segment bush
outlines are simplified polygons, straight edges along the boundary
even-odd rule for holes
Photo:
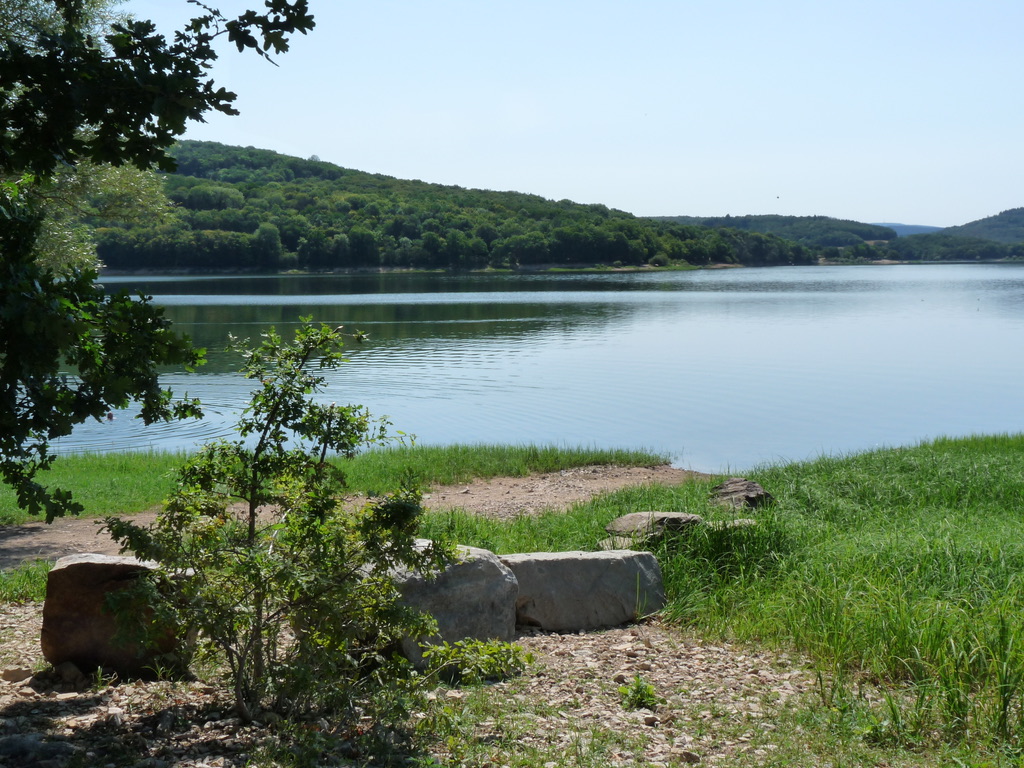
[[[391,574],[399,566],[431,573],[449,554],[440,545],[417,546],[414,533],[421,510],[419,492],[408,482],[395,494],[369,501],[359,510],[344,509],[340,499],[345,483],[341,470],[327,458],[334,454],[350,456],[361,446],[385,440],[385,423],[372,421],[363,407],[318,404],[312,400],[325,381],[316,371],[341,365],[342,330],[309,324],[308,319],[288,344],[271,328],[257,348],[245,352],[244,375],[260,383],[237,426],[239,439],[208,444],[179,470],[177,487],[151,531],[113,518],[106,520],[113,536],[139,557],[161,563],[158,588],[149,590],[157,617],[198,634],[202,649],[219,651],[229,670],[237,715],[248,721],[267,708],[287,716],[349,709],[383,691],[392,699],[400,678],[401,664],[390,659],[387,650],[402,635],[430,634],[429,619],[400,606]]]
[[[427,663],[427,673],[453,684],[475,685],[492,681],[500,681],[521,673],[534,657],[515,644],[493,640],[487,641],[468,639],[450,644],[446,642],[425,647],[422,654]]]
[[[618,690],[623,707],[629,710],[648,709],[653,711],[659,706],[660,700],[653,685],[637,674],[628,685],[621,685]]]

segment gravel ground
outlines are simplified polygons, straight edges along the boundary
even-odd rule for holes
[[[812,690],[813,678],[799,658],[718,643],[708,644],[685,637],[672,628],[650,623],[585,634],[522,633],[516,641],[535,658],[523,676],[485,688],[485,695],[497,698],[496,715],[473,723],[473,739],[483,742],[505,742],[512,737],[519,746],[569,758],[591,748],[600,731],[616,734],[604,749],[604,765],[732,764],[740,757],[762,763],[773,749],[774,714],[792,699]],[[220,689],[204,683],[134,682],[110,685],[63,676],[43,663],[38,641],[41,605],[3,606],[0,696],[0,764],[3,768],[56,767],[84,758],[84,765],[132,765],[150,768],[220,768],[245,766],[266,730],[234,719]],[[618,686],[627,685],[638,675],[652,686],[660,703],[652,710],[624,708]],[[456,711],[473,695],[473,689],[439,688],[430,695]],[[450,760],[444,745],[437,746],[436,757]]]

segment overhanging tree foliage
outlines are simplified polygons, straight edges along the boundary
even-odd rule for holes
[[[188,120],[201,120],[211,109],[233,115],[235,94],[216,86],[207,74],[217,55],[212,44],[223,34],[241,51],[251,48],[263,56],[288,50],[288,34],[309,31],[314,25],[306,0],[266,0],[264,14],[249,10],[230,21],[214,8],[195,2],[205,13],[194,18],[168,42],[151,21],[127,19],[116,23],[99,39],[98,30],[91,28],[85,0],[58,0],[30,3],[49,7],[53,23],[7,32],[0,55],[0,171],[25,171],[45,177],[63,165],[85,160],[173,170],[174,164],[165,151],[185,129]]]
[[[173,333],[161,310],[144,297],[108,296],[97,283],[95,267],[58,270],[39,258],[45,211],[59,175],[82,163],[173,169],[167,149],[191,121],[212,110],[233,114],[234,94],[215,86],[207,74],[216,56],[214,40],[224,34],[240,51],[250,49],[265,57],[288,50],[288,35],[314,27],[306,0],[267,0],[263,12],[248,10],[233,20],[196,1],[200,12],[168,41],[150,22],[126,19],[106,25],[100,12],[103,0],[0,0],[0,476],[16,488],[20,504],[34,514],[45,512],[47,519],[80,509],[65,492],[47,490],[35,480],[37,472],[51,465],[50,441],[69,433],[76,425],[133,402],[141,403],[141,418],[147,422],[198,414],[196,403],[172,401],[171,393],[158,385],[159,365],[195,365],[201,356],[186,340]]]
[[[108,297],[96,282],[96,271],[88,269],[61,275],[36,260],[35,247],[41,216],[16,184],[6,183],[0,193],[0,345],[0,475],[17,490],[19,505],[35,515],[45,511],[47,520],[81,508],[65,491],[47,489],[34,480],[37,471],[52,464],[49,441],[69,434],[75,426],[91,418],[98,419],[133,400],[141,403],[141,417],[146,421],[199,415],[197,404],[187,401],[173,402],[170,391],[160,388],[157,373],[159,364],[196,365],[200,355],[185,339],[173,333],[160,308],[122,294]]]

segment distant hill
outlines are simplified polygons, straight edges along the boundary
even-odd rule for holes
[[[173,151],[179,170],[164,177],[166,195],[175,205],[173,220],[144,225],[118,221],[89,221],[95,227],[98,257],[111,269],[170,271],[247,271],[381,269],[537,269],[555,265],[575,267],[622,267],[724,264],[760,266],[815,263],[819,255],[813,247],[761,231],[710,228],[664,220],[658,221],[602,206],[550,200],[531,194],[472,189],[406,180],[344,168],[312,158],[302,159],[266,150],[184,140]]]
[[[997,215],[977,220],[960,226],[945,228],[943,233],[962,237],[969,237],[985,239],[1007,244],[1024,243],[1024,208],[1014,208],[1002,212]]]
[[[657,220],[705,227],[733,229],[743,231],[771,234],[803,244],[816,247],[846,247],[872,241],[888,241],[897,238],[897,232],[889,226],[869,224],[848,220],[842,220],[824,216],[806,216],[758,215],[730,216],[721,217],[693,217],[687,216],[657,217]]]
[[[895,223],[876,223],[876,226],[886,227],[895,231],[899,237],[922,234],[933,234],[943,230],[945,228],[925,225],[910,225]]]
[[[887,245],[887,257],[905,261],[997,261],[1021,258],[1023,249],[1018,245],[999,243],[988,239],[949,234],[948,228],[936,233],[903,236]]]

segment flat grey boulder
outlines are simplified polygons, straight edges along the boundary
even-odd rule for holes
[[[491,551],[472,547],[458,547],[458,558],[430,581],[420,574],[405,572],[396,575],[396,582],[405,604],[434,617],[439,630],[431,637],[405,638],[401,643],[401,652],[416,666],[424,665],[420,644],[438,644],[443,641],[451,643],[466,639],[512,641],[515,635],[516,615],[515,610],[518,588],[516,577]]]
[[[546,552],[504,555],[501,560],[514,574],[519,583],[519,594],[516,603],[516,621],[522,625],[536,626],[549,631],[575,632],[610,627],[636,620],[661,609],[666,603],[661,571],[656,558],[651,553],[626,550],[613,550],[601,552]]]
[[[153,646],[126,641],[119,618],[107,609],[106,600],[109,594],[122,591],[130,587],[154,566],[131,557],[90,554],[79,554],[60,558],[48,575],[41,633],[41,644],[44,658],[56,667],[68,662],[87,673],[99,667],[110,669],[124,677],[151,676],[158,662],[166,664],[166,658],[177,650],[178,640],[170,627]],[[132,622],[147,621],[145,607],[140,606],[130,614]]]

